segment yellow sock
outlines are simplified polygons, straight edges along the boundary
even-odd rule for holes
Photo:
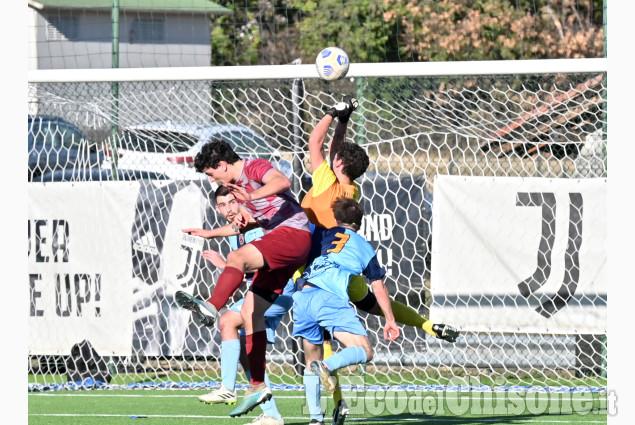
[[[324,358],[325,360],[332,356],[333,355],[332,346],[330,342],[325,341],[323,344]],[[335,405],[342,399],[341,389],[339,385],[339,379],[337,385],[337,386],[333,395],[333,398]],[[337,372],[335,371],[330,372],[333,376],[337,376]]]
[[[391,299],[391,305],[396,322],[410,326],[417,327],[422,329],[429,334],[433,336],[437,336],[432,329],[434,323],[428,320],[417,312],[417,311],[403,303]]]

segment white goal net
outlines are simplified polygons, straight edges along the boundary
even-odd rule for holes
[[[224,223],[214,209],[213,186],[192,169],[192,147],[211,134],[229,140],[240,155],[270,158],[290,178],[299,201],[310,186],[308,136],[327,108],[351,93],[361,102],[350,121],[347,137],[367,149],[371,162],[367,173],[359,179],[365,216],[360,233],[372,243],[388,273],[386,281],[391,296],[435,322],[453,325],[461,331],[455,343],[435,339],[420,328],[401,325],[402,338],[388,344],[381,335],[382,320],[360,311],[377,355],[365,368],[350,368],[340,374],[372,384],[430,386],[449,385],[457,377],[476,377],[492,385],[534,387],[604,387],[606,383],[606,312],[607,308],[606,243],[606,68],[603,60],[481,63],[352,65],[348,78],[329,83],[317,79],[312,65],[147,70],[37,71],[29,73],[29,338],[29,370],[37,385],[62,385],[66,382],[65,367],[72,345],[86,339],[108,360],[120,383],[207,383],[220,381],[220,334],[217,328],[207,329],[175,304],[174,291],[182,289],[207,298],[219,273],[200,253],[207,248],[229,253],[229,243],[225,239],[202,240],[182,236],[182,227],[216,227]],[[268,366],[273,384],[301,384],[302,345],[291,337],[292,319],[288,313],[278,328],[277,341],[268,351]]]

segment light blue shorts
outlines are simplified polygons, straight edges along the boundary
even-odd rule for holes
[[[267,335],[267,340],[269,344],[275,344],[275,332],[283,317],[290,309],[293,304],[293,298],[289,295],[280,295],[265,313],[265,323]],[[243,297],[242,299],[230,306],[228,310],[240,313],[243,304],[245,300]],[[244,335],[245,333],[244,329],[241,329],[239,334]]]
[[[315,287],[308,287],[294,293],[293,298],[294,319],[293,336],[303,338],[315,345],[324,343],[324,330],[329,331],[334,338],[334,332],[338,331],[367,336],[366,330],[360,321],[356,311],[349,302],[325,290]]]

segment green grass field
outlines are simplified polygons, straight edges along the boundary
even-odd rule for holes
[[[351,414],[347,420],[349,424],[495,424],[607,424],[607,396],[601,393],[540,393],[480,392],[468,393],[446,392],[403,392],[383,391],[345,392],[344,396],[351,408]],[[242,417],[231,419],[228,414],[234,406],[218,405],[207,405],[198,401],[197,396],[209,390],[81,390],[77,391],[33,392],[28,393],[28,425],[54,424],[59,425],[118,425],[123,424],[138,425],[204,425],[241,425],[250,422],[261,413],[260,407]],[[302,391],[274,391],[276,402],[287,425],[308,424],[309,420]],[[327,393],[323,392],[323,403],[327,402],[325,423],[329,425],[333,404]]]

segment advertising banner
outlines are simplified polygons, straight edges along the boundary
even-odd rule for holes
[[[179,307],[173,298],[177,290],[184,290],[202,299],[209,298],[221,271],[201,256],[204,250],[213,249],[226,258],[230,249],[228,238],[204,239],[183,233],[184,228],[215,228],[227,223],[214,209],[214,189],[208,180],[197,181],[37,183],[29,184],[29,288],[30,292],[29,353],[33,355],[68,355],[72,344],[88,339],[100,354],[130,357],[132,362],[154,356],[220,356],[220,336],[217,327],[207,328],[194,319],[190,312]],[[378,174],[362,181],[362,203],[366,212],[360,232],[377,250],[379,260],[387,271],[386,284],[393,295],[424,292],[424,276],[429,268],[429,230],[431,211],[430,192],[420,190],[426,185],[424,175],[404,176]],[[278,347],[290,343],[291,317],[290,313],[278,329]],[[247,289],[245,284],[229,301],[228,306],[242,297]]]
[[[465,331],[587,334],[606,333],[607,272],[607,179],[565,179],[493,177],[469,177],[436,175],[434,187],[431,283],[432,292],[431,319],[435,322],[450,323]]]
[[[63,183],[29,184],[28,227],[28,274],[29,296],[28,339],[29,354],[51,354],[68,355],[73,344],[87,338],[101,355],[129,354],[132,340],[132,318],[130,280],[132,265],[130,242],[130,231],[134,218],[134,207],[139,190],[138,183],[103,182],[100,186],[90,182],[77,182],[73,184]]]

